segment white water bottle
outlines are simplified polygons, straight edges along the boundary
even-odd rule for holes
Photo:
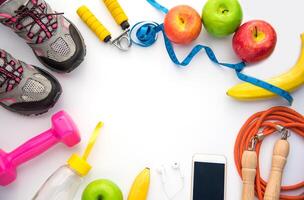
[[[82,181],[82,177],[79,175],[72,169],[67,165],[61,167],[52,174],[42,186],[33,199],[34,200],[72,200],[78,189]]]
[[[91,137],[83,156],[80,156],[74,153],[67,162],[67,165],[62,166],[55,171],[46,181],[41,187],[33,198],[33,200],[72,200],[77,192],[80,185],[84,176],[88,174],[91,168],[90,164],[86,161],[89,155],[99,133],[99,129],[104,125],[100,122],[96,127],[94,132]]]

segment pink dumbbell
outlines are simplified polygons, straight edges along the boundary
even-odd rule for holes
[[[65,111],[61,111],[52,116],[52,128],[31,139],[13,151],[9,153],[7,153],[0,149],[0,185],[5,186],[9,184],[15,180],[17,175],[16,168],[23,163],[32,159],[41,154],[45,151],[53,146],[57,143],[61,142],[70,147],[75,145],[80,142],[80,137],[79,132],[75,124],[69,115]]]

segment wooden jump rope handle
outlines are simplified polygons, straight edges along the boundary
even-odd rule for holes
[[[287,140],[280,140],[276,142],[273,152],[272,164],[271,171],[268,183],[266,189],[264,197],[264,200],[279,200],[280,196],[282,178],[282,174],[287,160],[287,157],[289,153],[289,144]]]
[[[243,183],[242,200],[254,200],[255,194],[255,182],[257,163],[257,155],[255,151],[244,151],[243,155],[242,156],[242,173]]]

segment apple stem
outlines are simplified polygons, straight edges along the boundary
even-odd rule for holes
[[[229,12],[229,10],[228,9],[224,9],[222,12],[224,15],[225,12]]]
[[[180,20],[183,25],[184,23],[184,19],[180,17]]]
[[[257,26],[255,26],[255,37],[258,37],[258,33]]]

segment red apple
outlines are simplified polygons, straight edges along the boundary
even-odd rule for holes
[[[244,61],[249,63],[254,62],[260,61],[270,56],[274,49],[276,45],[277,40],[277,36],[275,31],[273,27],[268,23],[264,21],[260,20],[253,20],[244,24],[238,29],[233,38],[233,48],[238,57]]]
[[[170,10],[169,11],[166,16],[164,22],[164,28],[165,32],[169,39],[171,41],[178,44],[187,44],[193,41],[198,37],[200,33],[202,28],[202,24],[200,16],[197,11],[190,7],[190,6],[185,5],[181,5],[175,7]]]

